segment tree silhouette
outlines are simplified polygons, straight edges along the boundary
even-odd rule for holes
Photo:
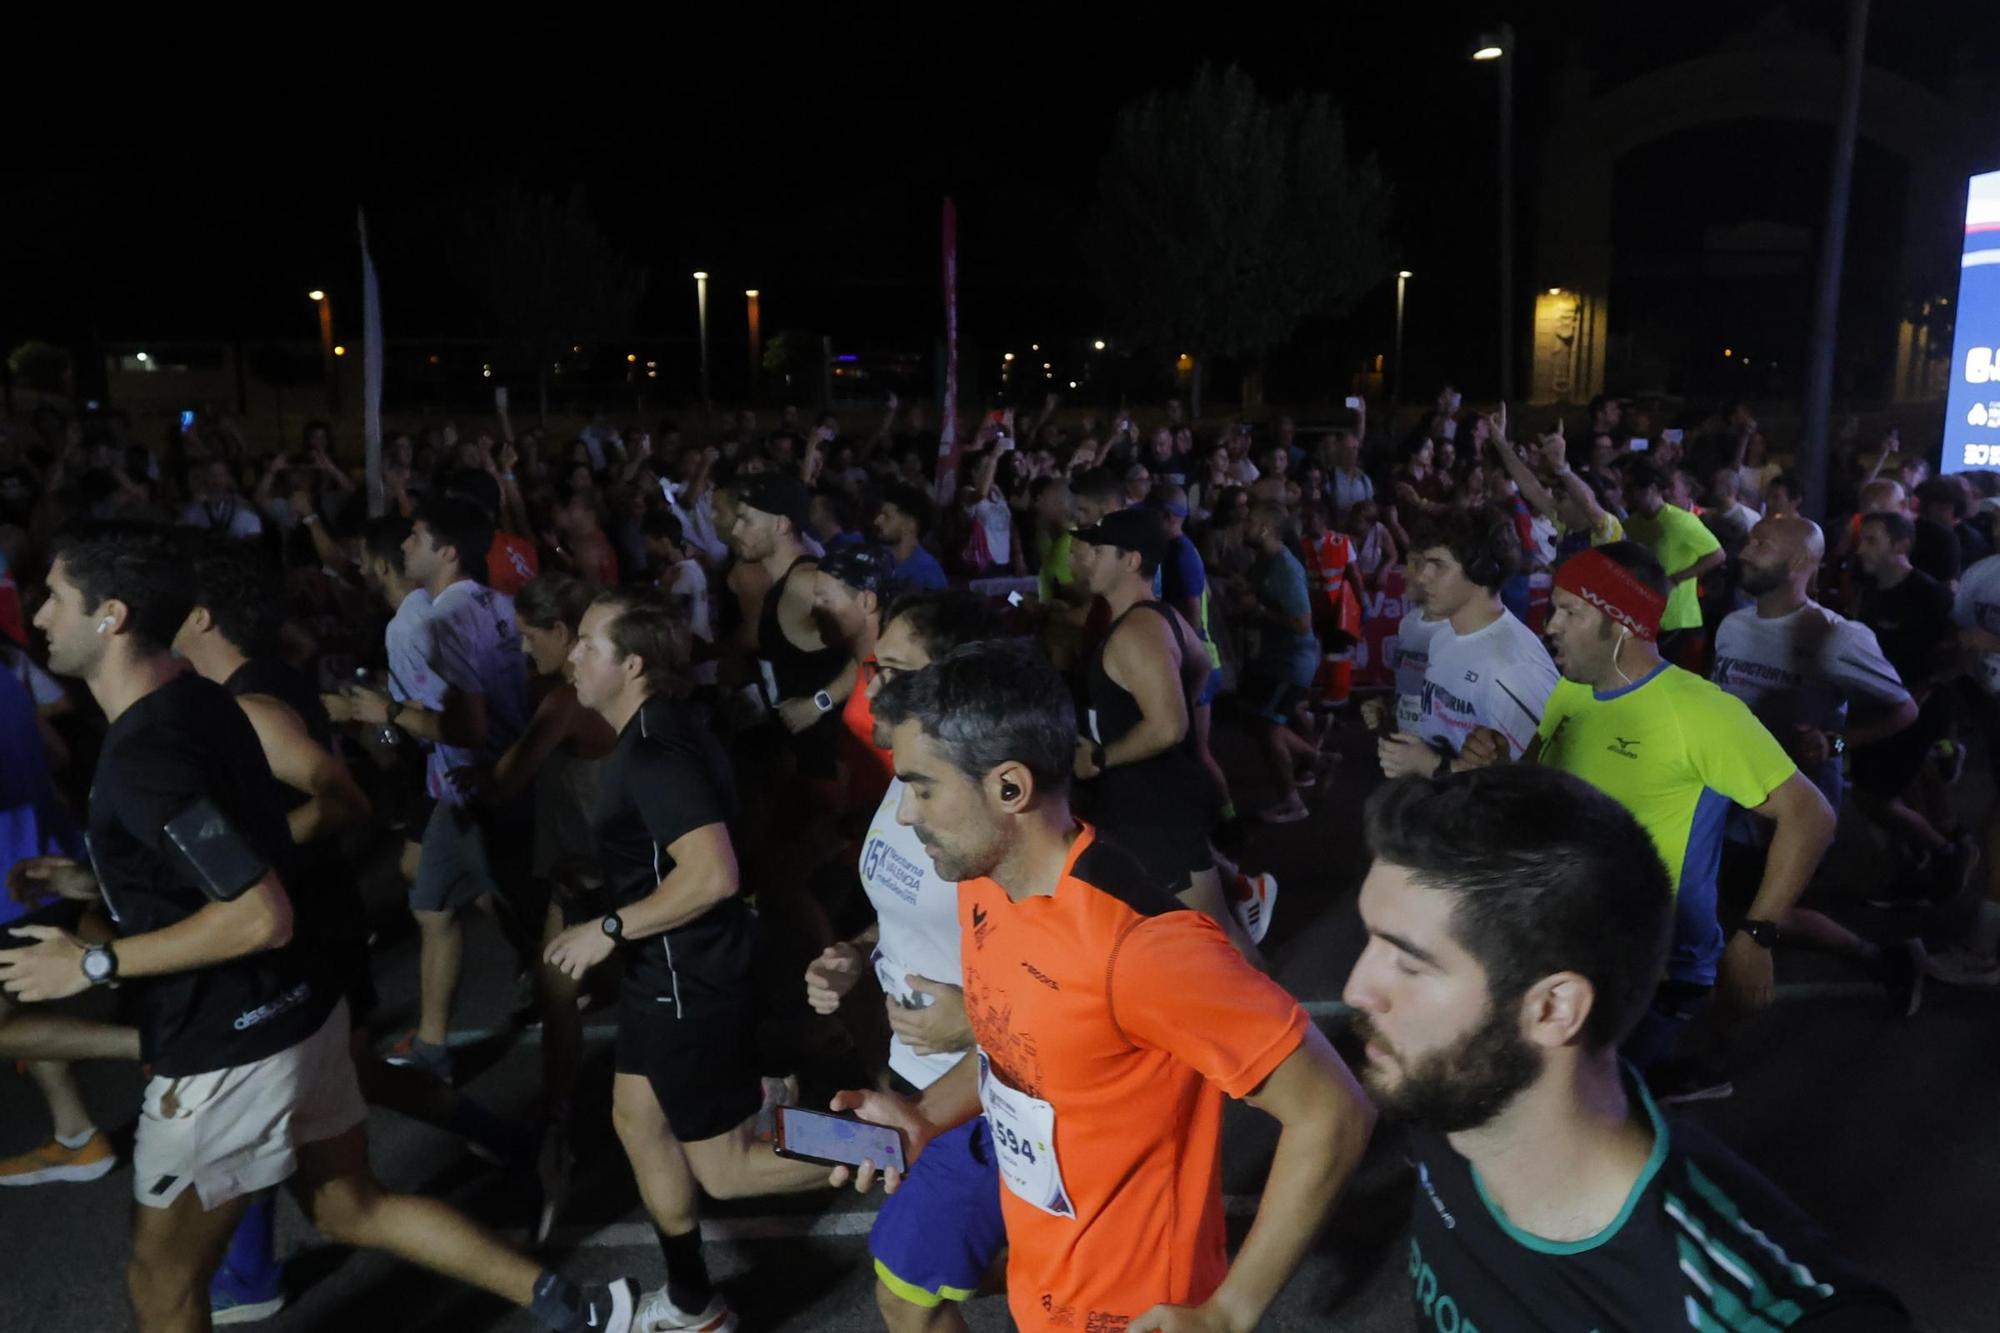
[[[1280,104],[1263,98],[1248,75],[1234,68],[1204,67],[1187,86],[1148,95],[1120,112],[1086,236],[1115,325],[1139,344],[1190,351],[1195,356],[1194,409],[1198,414],[1201,377],[1207,357],[1220,354],[1257,364],[1268,349],[1284,342],[1308,315],[1339,314],[1387,274],[1390,194],[1372,157],[1350,161],[1341,114],[1324,95],[1297,95]]]
[[[649,279],[647,270],[616,251],[591,218],[582,187],[574,187],[566,197],[532,194],[512,185],[493,198],[462,210],[462,244],[454,249],[454,266],[461,282],[479,294],[507,337],[529,353],[536,368],[539,414],[548,412],[548,380],[555,350],[572,344],[613,340],[628,334]]]

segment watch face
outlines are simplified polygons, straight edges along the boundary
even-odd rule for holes
[[[112,957],[102,949],[93,948],[85,952],[82,962],[83,970],[87,978],[93,982],[101,981],[109,977],[112,971]]]
[[[601,925],[603,931],[606,935],[615,939],[620,937],[622,933],[622,919],[614,913],[603,918]]]

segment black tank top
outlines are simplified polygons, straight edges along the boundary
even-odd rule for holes
[[[1136,699],[1110,677],[1104,666],[1105,649],[1125,619],[1138,612],[1147,611],[1163,616],[1181,651],[1180,681],[1189,721],[1185,736],[1171,748],[1141,761],[1106,768],[1096,780],[1098,795],[1097,815],[1102,826],[1115,829],[1123,825],[1176,825],[1187,819],[1206,821],[1216,803],[1212,779],[1199,758],[1193,724],[1194,709],[1210,665],[1204,652],[1193,651],[1172,608],[1162,601],[1148,601],[1135,604],[1115,621],[1089,659],[1085,680],[1091,734],[1105,747],[1115,744],[1141,722],[1143,713]]]
[[[355,877],[335,838],[321,838],[303,846],[293,861],[291,891],[298,920],[297,935],[320,943],[330,951],[325,965],[343,985],[350,970],[365,966],[366,909]],[[223,683],[230,696],[259,695],[277,699],[298,714],[314,744],[333,752],[332,727],[318,696],[303,674],[276,658],[249,659]],[[275,783],[286,815],[312,799],[284,782]]]
[[[847,648],[837,643],[815,650],[804,650],[794,645],[784,633],[780,620],[780,605],[789,580],[800,564],[813,564],[809,556],[801,556],[772,585],[766,595],[758,626],[759,654],[769,666],[778,695],[774,703],[787,699],[807,697],[824,688],[839,675],[848,658]]]
[[[333,749],[330,721],[316,692],[309,687],[304,676],[278,658],[249,659],[223,683],[230,696],[261,695],[277,699],[298,714],[313,742],[329,752]],[[306,803],[310,797],[281,782],[281,798],[286,814]]]

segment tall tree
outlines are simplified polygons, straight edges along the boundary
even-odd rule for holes
[[[1115,326],[1139,343],[1187,350],[1195,356],[1194,407],[1198,414],[1201,378],[1209,356],[1242,358],[1256,374],[1265,351],[1283,342],[1311,315],[1339,314],[1387,275],[1390,194],[1372,157],[1350,160],[1340,113],[1324,95],[1296,95],[1281,104],[1262,97],[1249,76],[1233,66],[1220,71],[1206,66],[1184,87],[1153,93],[1121,111],[1100,175],[1100,193],[1086,233]]]
[[[647,270],[618,252],[593,221],[581,186],[564,196],[530,194],[514,185],[460,213],[464,220],[463,243],[454,253],[460,280],[479,294],[507,337],[529,353],[536,367],[539,413],[548,412],[548,380],[556,350],[575,343],[608,341],[628,334],[648,281]]]

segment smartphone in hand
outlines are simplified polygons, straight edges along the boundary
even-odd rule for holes
[[[878,1125],[851,1117],[781,1105],[775,1108],[776,1119],[773,1146],[779,1156],[833,1166],[859,1167],[866,1160],[879,1170],[892,1169],[900,1173],[908,1171],[901,1133],[893,1127]]]

